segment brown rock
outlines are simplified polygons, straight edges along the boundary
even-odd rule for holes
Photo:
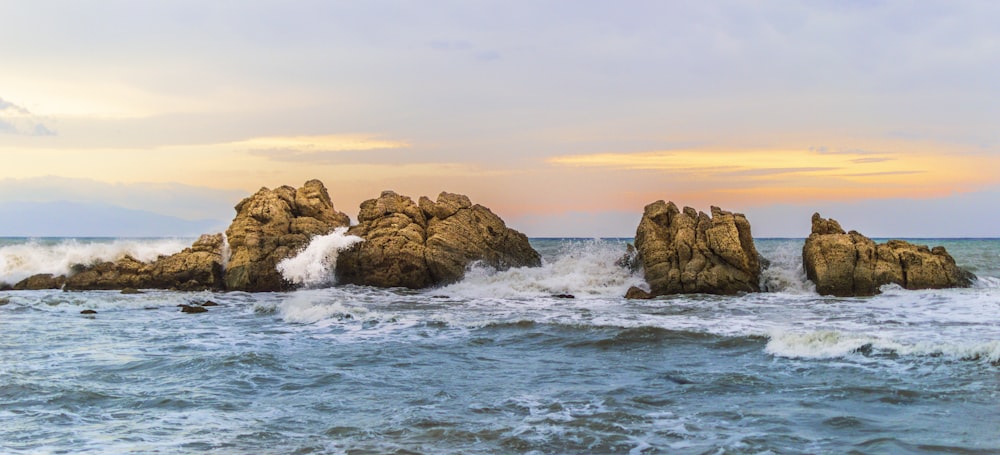
[[[508,228],[502,220],[485,207],[473,204],[467,196],[442,192],[436,202],[422,196],[417,205],[410,198],[385,190],[378,198],[363,202],[358,216],[359,224],[351,228],[348,233],[362,237],[366,240],[339,254],[336,273],[340,282],[386,287],[421,288],[458,281],[464,276],[465,269],[472,263],[478,261],[500,270],[512,267],[540,265],[540,257],[523,234]]]
[[[349,216],[335,210],[325,186],[319,180],[310,180],[297,190],[286,185],[273,190],[262,188],[255,194],[243,200],[235,207],[237,214],[227,231],[231,254],[224,276],[225,288],[229,290],[260,291],[288,290],[291,286],[276,269],[277,263],[305,247],[313,236],[328,234],[338,227],[349,226]]]
[[[645,300],[654,298],[654,295],[642,289],[635,286],[631,286],[627,291],[625,295],[625,299],[640,299]]]
[[[25,279],[15,284],[12,289],[15,290],[34,290],[57,289],[61,289],[65,283],[66,279],[64,275],[56,276],[52,274],[36,274]]]
[[[88,309],[80,311],[80,314],[87,315],[93,315],[97,314],[97,311],[89,309]]]
[[[971,285],[974,275],[957,267],[954,260],[943,247],[930,248],[899,240],[891,240],[883,244],[878,244],[856,231],[845,233],[837,221],[824,219],[817,213],[812,216],[812,231],[803,248],[803,264],[808,278],[816,284],[817,292],[823,295],[846,296],[870,296],[878,293],[881,286],[894,283],[908,289],[967,287]]]
[[[202,313],[208,312],[208,310],[202,306],[184,305],[180,305],[182,313],[187,313],[191,314]]]
[[[222,252],[224,240],[222,234],[202,235],[192,246],[170,256],[162,256],[151,263],[145,263],[128,256],[113,262],[104,262],[88,266],[78,265],[73,267],[73,274],[66,278],[65,290],[123,290],[123,293],[135,293],[139,289],[173,289],[189,291],[200,290],[218,290],[223,288],[222,273]]]
[[[140,288],[175,289],[187,291],[204,290],[220,290],[224,288],[222,258],[224,239],[222,233],[212,235],[202,235],[191,247],[173,255],[160,258],[151,264],[148,271],[148,277],[141,281]]]
[[[742,214],[733,214],[712,206],[712,217],[688,207],[681,212],[674,203],[660,200],[646,206],[635,237],[638,262],[643,267],[646,281],[650,285],[653,295],[691,293],[730,294],[759,291],[760,267],[759,256],[754,246],[749,223]]]

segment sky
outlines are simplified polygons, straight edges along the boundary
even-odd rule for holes
[[[756,237],[806,237],[813,211],[873,237],[1000,237],[1000,1],[378,1],[0,1],[0,204],[11,216],[40,221],[19,228],[50,233],[44,217],[30,217],[24,202],[98,204],[188,220],[231,220],[235,203],[263,186],[298,185],[315,177],[327,184],[336,208],[355,218],[359,204],[388,188],[415,198],[446,191],[466,194],[530,236],[632,237],[645,204],[661,199],[706,211],[713,205],[748,215]],[[13,234],[0,220],[0,236]]]

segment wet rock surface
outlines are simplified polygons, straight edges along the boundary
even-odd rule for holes
[[[366,240],[339,254],[337,269],[338,282],[386,287],[424,288],[459,281],[470,264],[477,262],[502,270],[512,267],[539,266],[541,262],[539,255],[530,245],[525,235],[507,227],[503,221],[486,207],[472,203],[467,196],[442,192],[434,202],[424,196],[416,204],[411,198],[386,190],[378,198],[362,202],[358,218],[359,224],[347,231]]]
[[[681,210],[672,202],[668,203],[660,200],[646,206],[635,236],[636,263],[643,268],[645,279],[651,289],[650,295],[701,293],[728,295],[744,292],[758,292],[761,269],[759,257],[753,242],[750,225],[744,215],[724,211],[715,206],[711,208],[711,216],[688,207]]]
[[[823,295],[844,296],[870,296],[878,293],[881,286],[888,284],[897,284],[907,289],[934,289],[970,286],[975,278],[973,274],[958,267],[950,254],[942,247],[930,248],[900,240],[891,240],[883,244],[877,244],[869,238],[855,231],[845,232],[837,221],[823,218],[817,213],[812,216],[812,231],[803,248],[803,266],[809,279],[816,285],[817,292]]]
[[[224,277],[225,289],[247,291],[278,291],[292,289],[292,284],[285,280],[276,268],[277,263],[293,255],[308,244],[313,236],[328,234],[337,228],[349,225],[350,219],[346,214],[336,211],[325,186],[318,180],[310,180],[297,189],[286,185],[272,190],[264,188],[236,205],[237,215],[226,232],[231,252]]]

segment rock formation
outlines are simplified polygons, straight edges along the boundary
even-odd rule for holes
[[[221,290],[223,286],[222,278],[223,274],[222,253],[224,242],[222,234],[202,235],[192,246],[170,256],[162,256],[151,263],[145,263],[128,256],[113,262],[104,262],[92,265],[79,265],[74,267],[74,272],[65,281],[65,290],[109,290],[149,288],[186,290]]]
[[[338,256],[337,273],[338,282],[387,287],[421,288],[458,281],[463,277],[467,266],[477,261],[498,269],[523,266],[540,266],[540,255],[529,245],[526,235],[506,227],[504,222],[487,208],[471,202],[467,196],[442,192],[434,202],[423,196],[418,204],[408,197],[385,190],[379,198],[365,201],[361,204],[358,219],[359,223],[347,232],[366,239]]]
[[[313,236],[327,234],[339,227],[349,226],[350,220],[346,214],[336,211],[325,186],[318,180],[310,180],[297,190],[289,186],[284,186],[271,190],[264,188],[236,205],[237,215],[226,232],[231,251],[224,278],[226,289],[248,291],[278,291],[290,289],[292,285],[283,278],[276,268],[277,263],[305,247]]]
[[[878,293],[881,286],[894,283],[908,289],[929,289],[970,286],[974,278],[972,274],[959,268],[953,259],[943,247],[930,248],[899,240],[891,240],[884,244],[879,244],[855,231],[845,232],[837,221],[823,218],[816,212],[812,217],[812,231],[803,248],[803,264],[808,278],[815,283],[818,293],[823,295],[846,296],[869,296]]]
[[[638,263],[643,267],[646,281],[650,286],[652,295],[692,293],[704,293],[729,295],[741,292],[759,292],[760,260],[752,239],[750,225],[743,214],[734,214],[712,206],[712,217],[688,207],[680,211],[673,202],[667,203],[661,200],[646,206],[635,236]]]
[[[36,274],[25,279],[15,284],[12,288],[12,290],[33,290],[56,289],[61,289],[65,282],[65,276],[55,276],[52,274]]]

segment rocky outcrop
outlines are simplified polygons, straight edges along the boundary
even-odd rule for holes
[[[90,265],[79,265],[74,267],[74,271],[65,281],[64,290],[117,290],[129,288],[136,289],[146,288],[186,290],[223,290],[223,257],[224,239],[222,234],[202,235],[192,246],[172,255],[162,256],[151,263],[145,263],[128,256],[113,262],[106,262]]]
[[[327,234],[339,227],[349,226],[350,220],[346,214],[336,211],[325,186],[318,180],[310,180],[298,189],[284,186],[271,190],[264,188],[236,205],[237,215],[226,232],[231,252],[224,278],[226,289],[248,291],[278,291],[290,289],[293,285],[285,280],[276,268],[278,262],[291,256],[307,245],[313,236]]]
[[[635,286],[631,286],[626,292],[625,297],[627,299],[631,299],[646,300],[651,299],[655,297],[654,295],[640,288]]]
[[[894,283],[908,289],[931,289],[970,286],[975,276],[957,267],[956,263],[943,247],[930,248],[899,240],[891,240],[883,244],[878,244],[856,231],[845,232],[837,221],[823,218],[817,213],[812,216],[812,231],[803,248],[803,263],[807,276],[816,286],[817,292],[823,295],[844,296],[870,296],[878,293],[881,286]]]
[[[661,200],[646,206],[635,236],[636,258],[638,264],[642,266],[646,281],[650,286],[652,295],[699,293],[730,295],[742,292],[756,292],[760,290],[759,285],[761,269],[759,257],[754,245],[749,222],[742,214],[734,214],[712,206],[710,216],[689,207],[679,210],[673,202],[667,203]]]
[[[463,276],[467,267],[475,261],[501,270],[513,267],[540,265],[540,256],[530,245],[525,235],[507,227],[503,221],[486,207],[472,203],[467,196],[442,192],[435,202],[423,196],[418,204],[408,197],[385,190],[378,198],[365,201],[361,204],[358,218],[359,224],[349,229],[348,234],[360,236],[366,240],[339,254],[336,271],[338,282],[386,287],[422,288],[459,281]]]
[[[25,279],[15,284],[12,288],[12,290],[36,290],[57,289],[61,289],[65,282],[65,276],[56,276],[52,274],[36,274]]]

